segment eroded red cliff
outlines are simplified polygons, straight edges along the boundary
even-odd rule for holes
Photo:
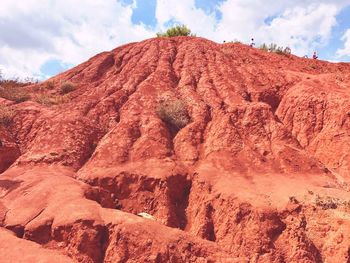
[[[50,106],[38,99],[10,105],[15,114],[10,125],[0,128],[0,170],[4,172],[0,176],[0,256],[7,262],[36,262],[39,257],[44,263],[59,254],[63,262],[335,262],[350,262],[350,152],[350,66],[269,53],[238,44],[218,44],[201,38],[179,37],[152,39],[123,46],[112,51],[99,54],[88,61],[44,83],[24,88],[35,98],[60,98],[60,83],[70,81],[76,88],[56,105]],[[158,109],[163,101],[181,101],[189,114],[189,122],[181,129],[175,130],[159,117]],[[7,259],[8,249],[7,241],[32,256],[23,261],[20,254]],[[136,216],[142,212],[152,215],[155,221]]]

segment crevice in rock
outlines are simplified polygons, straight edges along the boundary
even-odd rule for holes
[[[171,205],[173,206],[169,208],[174,210],[174,219],[169,222],[174,221],[174,226],[184,230],[187,224],[187,219],[186,210],[189,204],[189,196],[191,191],[192,183],[191,181],[187,180],[187,178],[180,176],[170,177],[167,181],[168,185],[167,185],[169,193],[169,197]],[[173,225],[168,225],[171,226]]]
[[[9,210],[8,209],[0,200],[0,227],[4,227],[4,223],[5,223],[6,216]]]
[[[11,231],[19,238],[23,238],[24,234],[24,226],[20,225],[12,225],[10,226],[6,226],[5,228]]]
[[[123,172],[112,178],[97,178],[91,182],[86,182],[92,186],[86,190],[85,195],[87,199],[95,201],[105,208],[117,209],[129,213],[137,214],[143,212],[148,213],[153,216],[158,220],[162,220],[166,226],[177,228],[185,229],[187,222],[186,210],[188,206],[190,192],[192,184],[186,175],[178,174],[170,176],[163,180],[136,174]]]
[[[273,91],[266,91],[259,94],[258,101],[263,102],[271,106],[271,109],[273,113],[275,113],[281,101],[281,97],[279,96],[277,92]]]
[[[204,232],[202,237],[210,241],[216,242],[215,225],[213,219],[214,208],[213,208],[212,204],[208,204],[206,207],[206,210],[205,215],[206,219],[204,228]]]
[[[272,244],[275,242],[287,227],[287,225],[280,219],[278,215],[276,215],[276,217],[274,221],[274,227],[270,228],[267,234],[270,239]]]
[[[115,61],[114,54],[112,53],[110,54],[108,54],[106,58],[100,63],[95,74],[92,78],[91,80],[93,81],[97,81],[102,78],[107,71],[109,69],[113,67],[115,63]]]
[[[110,235],[109,230],[107,226],[104,226],[102,230],[100,241],[101,253],[101,261],[99,262],[104,262],[106,256],[106,252],[110,242]]]
[[[40,216],[45,210],[45,208],[42,209],[32,218],[25,224],[27,225],[28,224]]]
[[[51,239],[52,220],[48,222],[39,226],[35,229],[31,231],[25,231],[24,234],[23,238],[26,239],[33,241],[39,244],[44,244],[48,243]]]
[[[7,194],[16,189],[21,185],[22,181],[17,181],[2,179],[4,180],[0,180],[0,197],[2,198],[6,196]]]
[[[97,147],[98,143],[97,141],[93,142],[90,142],[87,150],[85,155],[81,157],[83,158],[80,160],[80,164],[78,169],[77,170],[81,169],[91,158],[95,151]],[[100,137],[99,142],[101,139]]]
[[[84,192],[85,198],[96,202],[102,206],[104,208],[116,209],[121,210],[122,208],[117,198],[115,198],[115,194],[111,192],[100,186],[91,186]]]

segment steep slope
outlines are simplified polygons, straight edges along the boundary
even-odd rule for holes
[[[350,260],[350,153],[350,64],[336,64],[265,52],[238,44],[218,44],[201,38],[179,37],[152,39],[123,46],[112,51],[99,54],[88,61],[44,83],[24,88],[35,98],[42,96],[60,98],[60,84],[69,81],[77,88],[63,98],[60,105],[52,106],[38,103],[34,100],[10,106],[16,113],[10,126],[0,129],[0,169],[5,172],[0,176],[0,226],[12,231],[19,237],[42,245],[41,253],[60,253],[80,262],[324,262],[346,262]],[[190,118],[181,129],[174,129],[170,122],[160,117],[159,108],[168,106],[174,101]],[[146,212],[155,218],[156,222],[131,215]],[[19,245],[29,246],[27,241]]]

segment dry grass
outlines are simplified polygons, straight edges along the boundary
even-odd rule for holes
[[[75,90],[76,88],[74,84],[70,82],[63,82],[61,85],[59,91],[60,89],[60,94],[65,95],[63,94],[67,94]]]
[[[322,196],[322,197],[317,194],[315,198],[314,202],[316,206],[320,207],[325,210],[330,209],[335,209],[339,207],[350,208],[350,200],[343,200],[339,198],[327,196]]]
[[[35,86],[33,89],[33,91],[38,92],[44,92],[48,90],[52,90],[56,87],[55,86],[54,82],[50,81],[46,81],[48,82],[45,82]]]
[[[25,90],[23,86],[19,86],[15,85],[11,86],[12,85],[2,85],[0,82],[0,97],[13,101],[17,103],[23,102],[29,100],[30,98],[29,92]]]
[[[44,88],[48,90],[52,90],[56,87],[55,86],[54,82],[50,81],[48,81],[44,83]]]
[[[15,114],[15,111],[10,108],[7,106],[0,105],[0,125],[1,125],[6,127],[10,125]]]
[[[177,132],[181,129],[185,127],[190,121],[190,119],[189,115],[187,111],[186,105],[183,101],[179,99],[174,99],[176,100],[167,100],[163,102],[160,103],[157,109],[157,114],[162,121],[165,122],[172,132]]]
[[[265,43],[263,43],[259,48],[259,49],[274,53],[281,55],[287,55],[287,56],[291,54],[291,49],[289,47],[285,47],[277,46],[277,44],[273,43],[272,43],[269,45],[268,45]]]
[[[62,104],[68,101],[68,100],[67,96],[56,95],[46,94],[40,94],[42,95],[38,95],[35,99],[35,101],[45,106],[49,106],[48,107],[56,105]]]

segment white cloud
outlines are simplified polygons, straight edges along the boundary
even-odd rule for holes
[[[206,36],[210,32],[214,30],[216,23],[215,14],[206,14],[204,10],[195,7],[195,0],[158,0],[156,10],[156,16],[158,23],[158,28],[163,30],[166,29],[166,25],[169,21],[173,20],[177,22],[182,23],[188,26],[192,31],[201,36]]]
[[[336,55],[337,53],[338,58],[348,56],[350,57],[350,28],[348,29],[347,29],[344,35],[343,35],[341,40],[345,41],[344,42],[344,47],[337,50]]]
[[[135,41],[154,36],[153,32],[140,25],[133,25],[131,21],[132,10],[135,6],[135,2],[130,5],[124,5],[117,1],[113,0],[98,1],[94,0],[54,0],[50,1],[42,0],[30,0],[22,1],[2,0],[0,7],[0,66],[5,76],[15,76],[22,77],[31,76],[42,77],[41,66],[50,59],[56,59],[68,64],[77,64],[100,52],[112,49],[121,44],[131,41]]]
[[[310,6],[304,7],[298,7],[287,9],[284,13],[273,20],[270,25],[261,27],[259,31],[262,40],[268,42],[275,42],[280,45],[288,46],[292,47],[294,53],[301,55],[305,54],[318,47],[325,46],[330,38],[332,29],[336,24],[336,16],[339,11],[338,6],[327,4],[311,4]]]
[[[258,44],[265,42],[269,43],[273,42],[283,46],[290,46],[295,54],[302,55],[309,53],[314,49],[327,44],[331,35],[332,29],[336,24],[336,16],[339,12],[346,4],[350,4],[349,0],[331,1],[323,0],[319,1],[313,0],[278,1],[272,0],[227,0],[218,6],[218,10],[222,13],[222,19],[216,22],[214,13],[207,15],[201,10],[195,7],[194,0],[187,1],[183,0],[158,0],[157,5],[157,19],[161,26],[165,26],[166,22],[172,19],[187,25],[196,33],[201,36],[212,39],[219,42],[233,40],[239,40],[247,43],[251,37],[254,37]]]
[[[58,60],[65,64],[77,64],[100,52],[112,49],[121,44],[154,36],[156,31],[165,30],[168,23],[172,21],[186,24],[197,35],[219,42],[237,39],[247,43],[251,37],[255,37],[257,44],[264,42],[274,42],[279,45],[290,46],[294,54],[303,55],[328,43],[333,29],[337,22],[335,17],[345,5],[350,4],[350,0],[338,0],[334,1],[324,0],[280,0],[227,0],[217,5],[217,10],[223,15],[218,21],[215,12],[209,13],[196,7],[195,0],[157,0],[156,12],[157,24],[153,30],[143,25],[136,25],[131,22],[132,14],[138,0],[133,0],[131,5],[122,4],[120,0],[28,0],[24,1],[2,0],[0,6],[0,68],[8,76],[32,76],[43,77],[41,70],[42,65],[48,60]],[[345,45],[343,49],[338,50],[339,57],[350,53],[350,32],[348,31],[343,38]]]

